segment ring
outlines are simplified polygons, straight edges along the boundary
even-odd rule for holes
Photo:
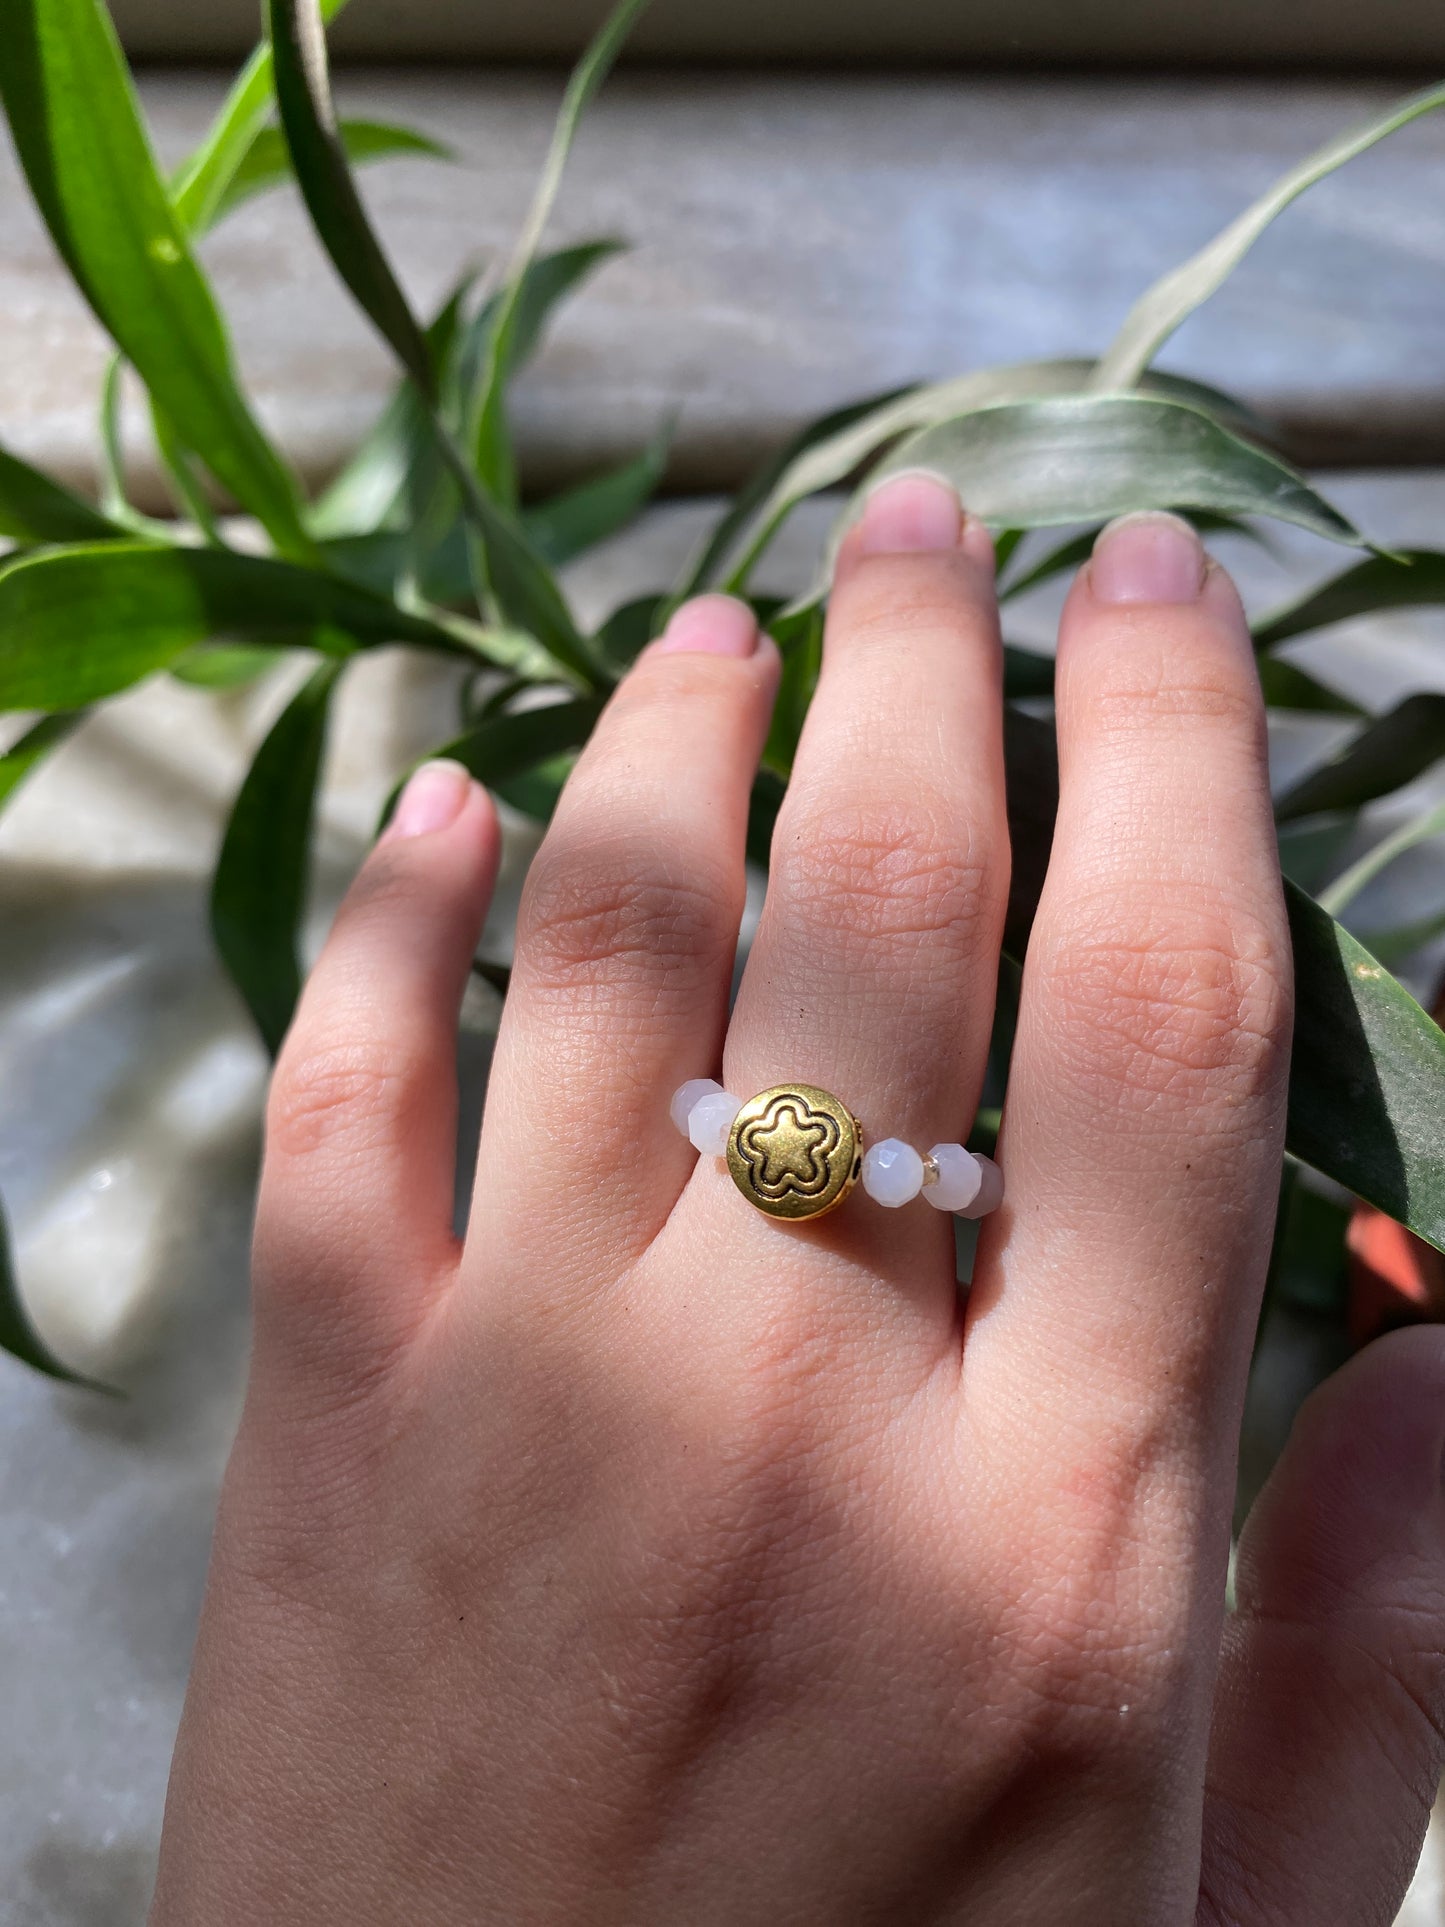
[[[982,1217],[1002,1203],[1004,1178],[996,1162],[957,1143],[939,1143],[923,1154],[896,1137],[865,1147],[861,1123],[841,1101],[821,1087],[799,1082],[772,1086],[744,1103],[712,1079],[691,1079],[675,1092],[670,1108],[673,1123],[701,1154],[725,1157],[732,1180],[749,1202],[769,1216],[794,1221],[819,1218],[839,1206],[859,1182],[874,1202],[895,1209],[921,1194],[936,1208],[969,1219]]]

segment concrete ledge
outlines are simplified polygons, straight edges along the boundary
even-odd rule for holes
[[[679,417],[673,488],[728,487],[803,418],[882,387],[995,362],[1101,348],[1141,287],[1204,240],[1297,158],[1393,93],[1389,87],[1326,83],[815,77],[716,73],[623,76],[607,92],[583,134],[553,236],[618,233],[636,244],[569,310],[517,400],[519,433],[534,483],[574,475],[634,451],[669,413]],[[1445,458],[1445,114],[1410,128],[1292,208],[1213,304],[1171,344],[1167,363],[1232,388],[1281,423],[1293,452],[1309,462],[1384,463]],[[462,264],[506,249],[531,186],[557,96],[556,78],[532,73],[343,75],[344,106],[416,122],[457,145],[463,164],[392,163],[367,175],[367,196],[418,304],[434,304]],[[389,379],[387,359],[320,256],[293,196],[247,207],[206,245],[246,375],[265,415],[309,478],[322,476],[355,440]],[[0,383],[0,435],[19,452],[83,481],[94,469],[93,400],[105,352],[99,332],[61,271],[7,154],[0,162],[0,303],[9,323]],[[224,84],[218,73],[153,73],[142,88],[165,155],[178,157],[200,134]],[[147,493],[155,486],[138,411],[133,439]]]

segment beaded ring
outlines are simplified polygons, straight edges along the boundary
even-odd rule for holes
[[[770,1216],[796,1221],[820,1217],[840,1205],[858,1182],[879,1205],[896,1209],[921,1194],[934,1207],[971,1220],[997,1209],[1003,1198],[1003,1175],[995,1162],[955,1142],[935,1144],[926,1154],[893,1137],[865,1148],[860,1122],[835,1096],[820,1087],[799,1083],[774,1086],[744,1103],[712,1079],[691,1079],[676,1091],[669,1109],[674,1124],[701,1154],[725,1157],[734,1182],[750,1203]]]

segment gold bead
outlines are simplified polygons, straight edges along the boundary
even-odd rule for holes
[[[726,1153],[730,1174],[742,1194],[758,1209],[774,1217],[797,1221],[822,1216],[840,1204],[856,1184],[862,1168],[863,1140],[859,1121],[828,1091],[806,1084],[788,1084],[767,1089],[742,1106],[730,1130]]]

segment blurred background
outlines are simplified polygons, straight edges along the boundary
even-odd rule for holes
[[[675,422],[663,499],[634,530],[571,566],[568,592],[589,619],[670,577],[726,491],[805,419],[892,385],[1003,361],[1098,351],[1146,283],[1212,234],[1291,163],[1413,82],[1445,71],[1445,11],[1436,0],[1221,0],[1188,9],[1132,0],[895,0],[885,9],[853,0],[658,0],[582,131],[549,242],[614,235],[629,245],[563,313],[515,397],[524,480],[539,489],[620,461]],[[62,1355],[127,1387],[122,1403],[55,1386],[0,1355],[0,1920],[7,1927],[140,1927],[218,1480],[239,1401],[246,1349],[246,1244],[266,1059],[211,954],[204,893],[231,795],[279,701],[271,682],[220,697],[159,679],[115,703],[64,748],[0,821],[0,1177],[35,1320]],[[1361,525],[1390,542],[1445,548],[1445,114],[1422,120],[1311,193],[1169,346],[1163,364],[1240,394]],[[430,313],[464,264],[505,254],[532,189],[568,61],[601,16],[593,0],[354,0],[335,30],[337,96],[348,113],[411,123],[453,147],[454,162],[394,159],[365,173],[366,200],[417,307]],[[244,206],[203,249],[259,413],[312,483],[334,471],[372,419],[393,378],[385,354],[334,280],[291,194]],[[55,258],[7,148],[0,155],[0,435],[16,452],[84,490],[96,487],[95,397],[108,345]],[[312,938],[360,857],[396,770],[448,732],[455,678],[383,651],[348,678],[328,755]],[[257,29],[251,0],[113,0],[162,158],[175,162],[199,139]],[[1403,1314],[1401,1301],[1302,1263],[1280,1294],[1246,1439],[1245,1489],[1262,1477],[1302,1394],[1366,1327]],[[1346,625],[1311,643],[1310,665],[1377,711],[1404,690],[1445,689],[1442,614],[1417,611]],[[1257,608],[1337,566],[1309,537],[1284,535],[1269,549],[1223,549]],[[792,525],[758,586],[788,593],[808,578],[829,513],[814,503]],[[1444,891],[1438,844],[1391,873],[1398,922],[1437,907]],[[160,513],[166,500],[136,394],[124,409],[133,499]],[[534,832],[516,820],[486,952],[500,955]],[[1402,1922],[1445,1924],[1445,1852],[1432,1841]],[[1279,732],[1280,780],[1319,755],[1341,723],[1324,717]],[[477,987],[463,1055],[475,1104],[496,1004]],[[1022,605],[1013,634],[1048,650],[1056,595]],[[1440,946],[1412,960],[1411,986],[1432,1001]],[[1417,1304],[1438,1285],[1410,1272]]]
[[[980,0],[965,9],[946,0],[908,0],[883,8],[864,0],[794,0],[782,7],[765,0],[675,0],[643,23],[633,43],[637,57],[715,61],[884,62],[978,61],[1132,67],[1180,62],[1229,70],[1268,64],[1294,70],[1438,67],[1445,61],[1445,21],[1430,0],[1387,0],[1367,10],[1336,0],[1217,0],[1191,7],[1148,0]],[[483,8],[468,0],[375,0],[337,28],[337,53],[369,58],[571,59],[597,23],[588,0],[508,0]],[[254,10],[246,0],[212,0],[202,9],[181,0],[118,0],[113,12],[131,52],[149,58],[209,58],[245,52],[254,36]]]

